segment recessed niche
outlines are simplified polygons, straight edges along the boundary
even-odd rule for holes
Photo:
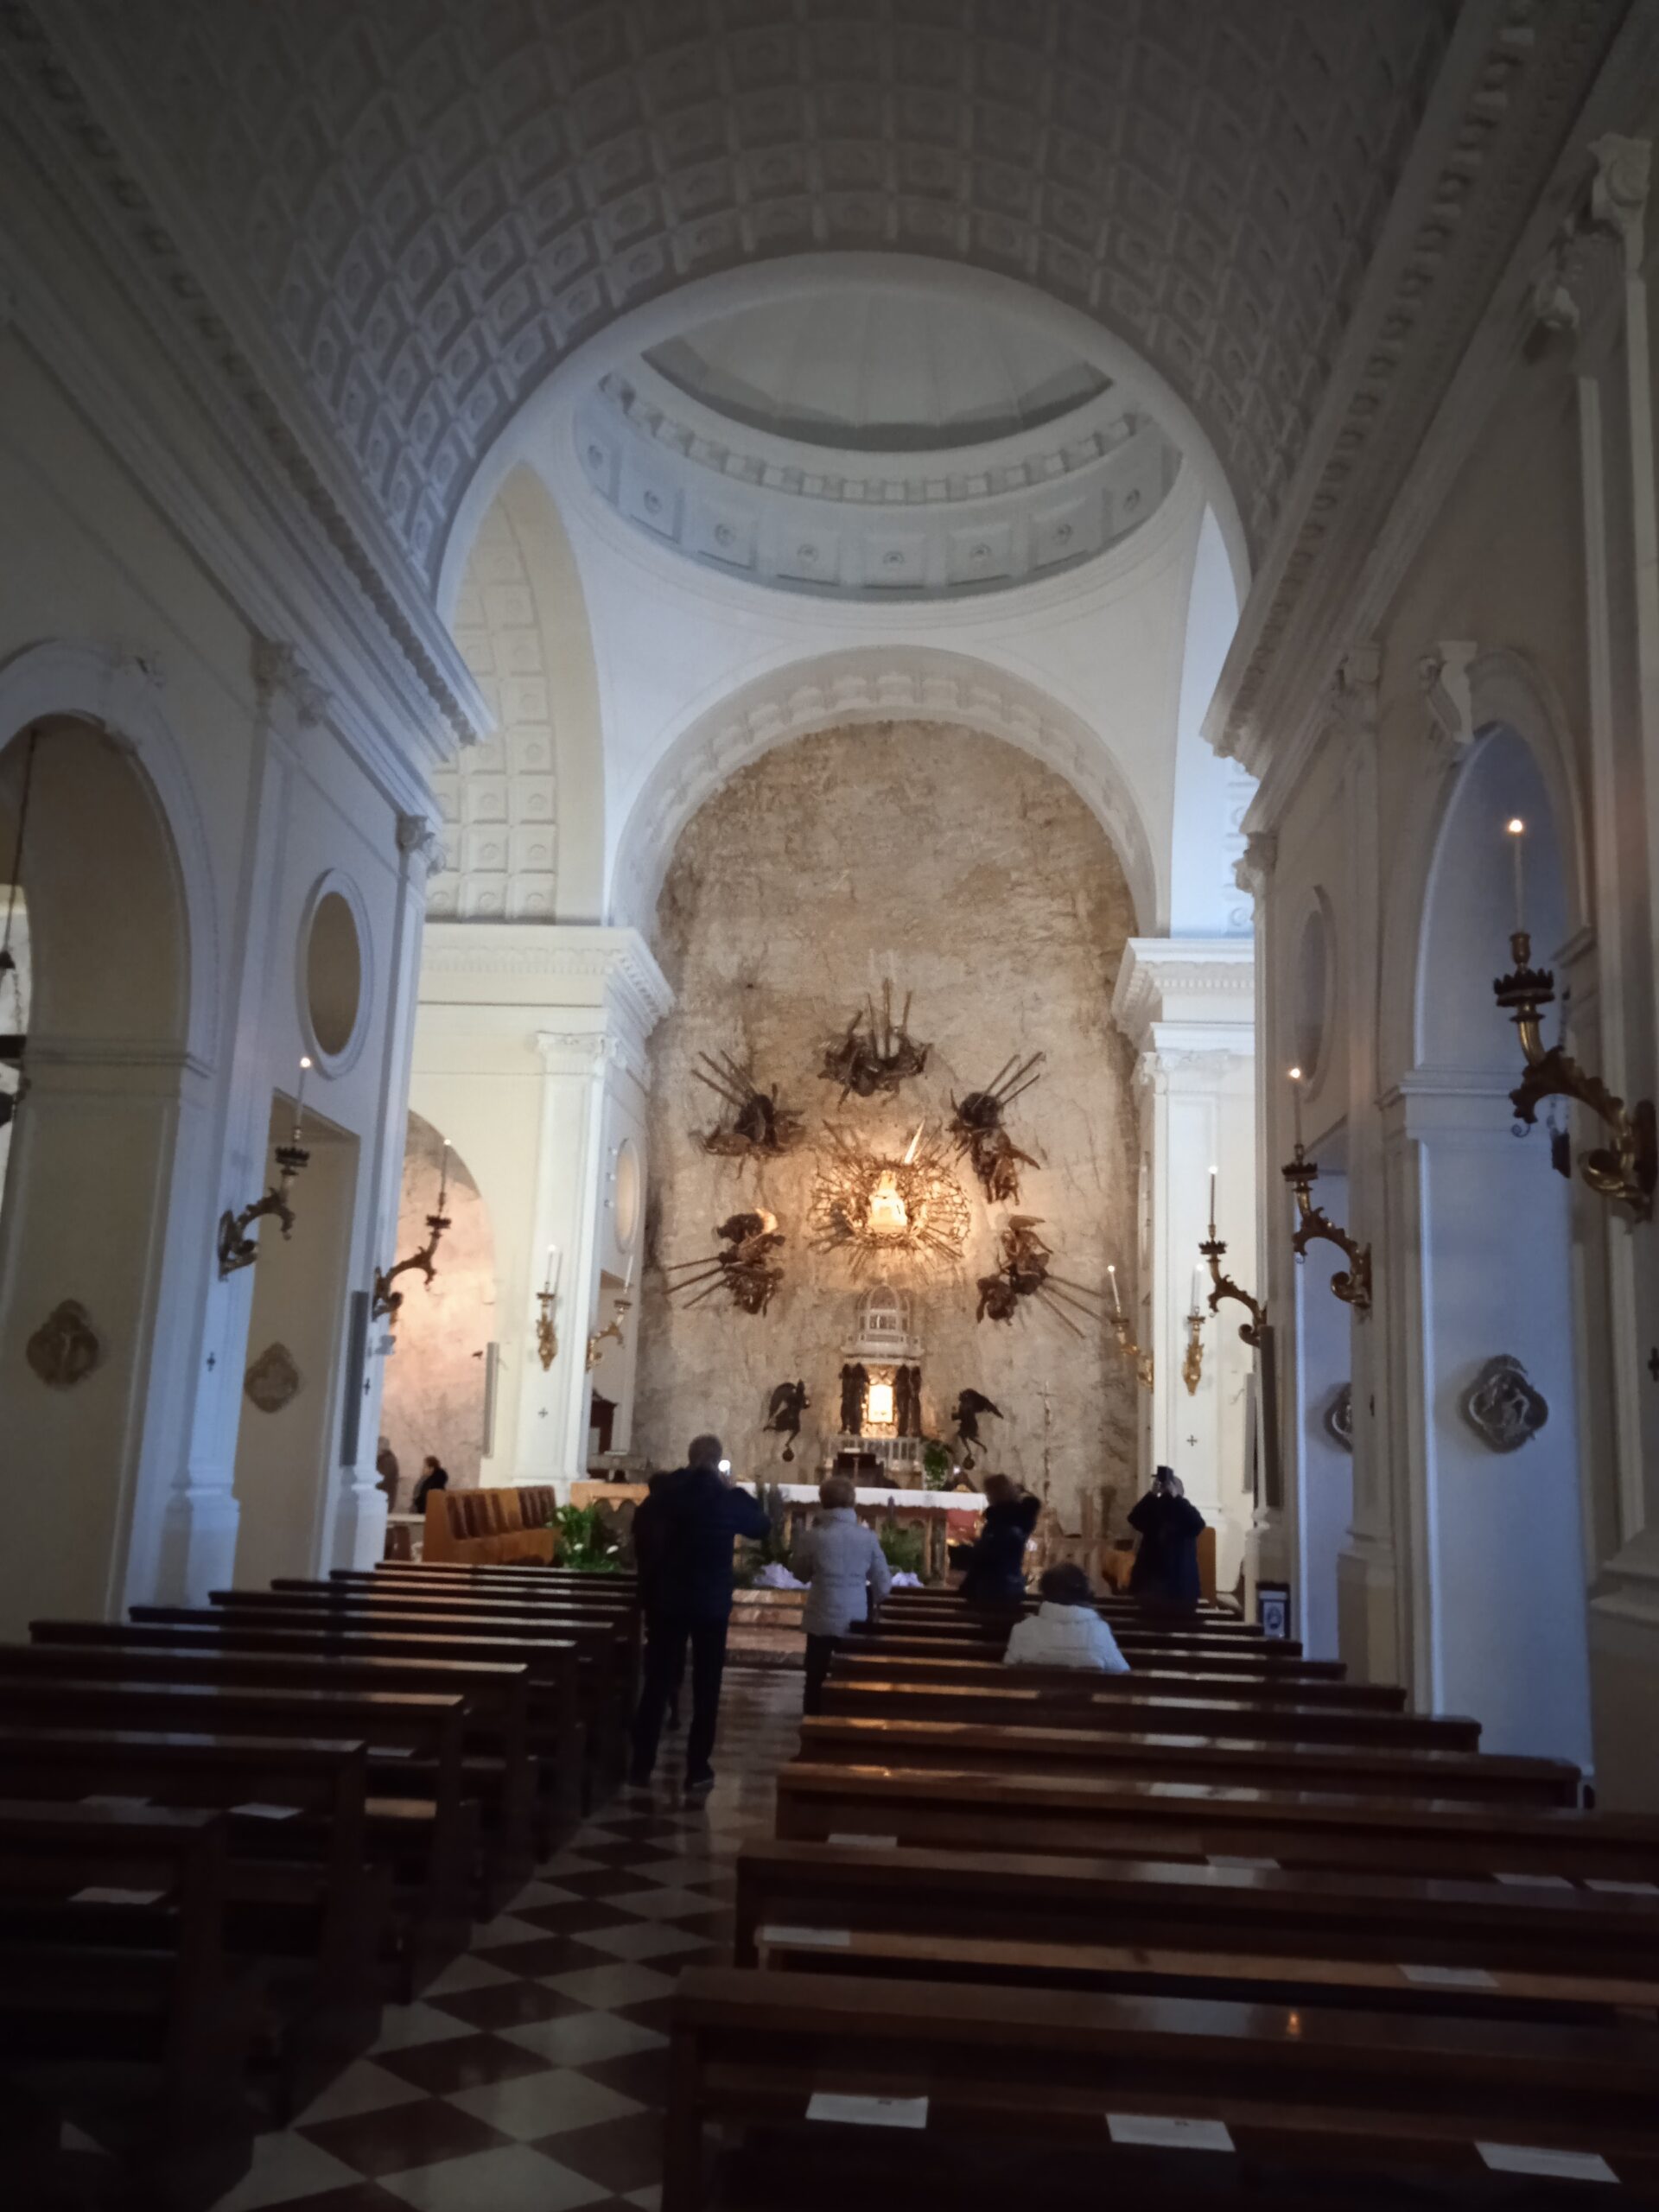
[[[363,998],[363,953],[357,918],[349,900],[338,890],[326,890],[314,906],[304,948],[305,1009],[312,1039],[323,1058],[336,1061],[348,1050],[357,1029]]]

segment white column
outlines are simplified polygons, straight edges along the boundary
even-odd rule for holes
[[[1210,1317],[1205,1268],[1202,1371],[1197,1390],[1189,1392],[1183,1374],[1199,1245],[1207,1233],[1211,1169],[1217,1171],[1218,1226],[1230,1248],[1223,1267],[1249,1289],[1255,1285],[1254,948],[1243,939],[1136,939],[1128,944],[1114,999],[1114,1015],[1139,1051],[1141,1170],[1146,1187],[1139,1281],[1123,1284],[1137,1338],[1154,1360],[1147,1465],[1169,1464],[1179,1471],[1193,1502],[1217,1529],[1217,1585],[1230,1590],[1243,1565],[1252,1514],[1249,1490],[1248,1382],[1253,1355],[1237,1337],[1245,1310],[1230,1303]]]

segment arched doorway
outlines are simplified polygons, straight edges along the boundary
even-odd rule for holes
[[[1406,1077],[1406,1133],[1394,1156],[1393,1202],[1409,1267],[1402,1351],[1415,1405],[1408,1497],[1411,1632],[1420,1697],[1437,1708],[1478,1714],[1491,1751],[1551,1754],[1592,1762],[1574,1296],[1573,1168],[1543,1124],[1518,1136],[1509,1095],[1522,1065],[1513,1027],[1493,1001],[1491,977],[1507,966],[1518,899],[1510,820],[1525,823],[1524,912],[1536,962],[1561,972],[1572,928],[1563,838],[1551,790],[1530,747],[1508,726],[1481,738],[1450,794],[1429,871],[1415,975],[1415,1064]]]
[[[413,1269],[394,1286],[404,1294],[396,1319],[382,1399],[381,1429],[399,1465],[398,1495],[393,1510],[408,1511],[424,1455],[436,1455],[448,1471],[452,1488],[476,1487],[491,1440],[487,1433],[493,1408],[497,1296],[494,1236],[489,1211],[469,1167],[430,1122],[411,1111],[408,1124],[397,1243],[400,1259],[423,1247],[441,1190],[449,1227],[442,1232],[429,1285]]]
[[[190,949],[177,851],[160,798],[133,751],[86,718],[43,714],[12,733],[0,753],[0,854],[22,886],[29,922],[27,1039],[22,1059],[25,1093],[11,1123],[0,1230],[0,1397],[6,1408],[6,1542],[0,1553],[0,1633],[42,1611],[106,1612],[119,1604],[129,1569],[155,1362],[177,1351],[162,1280],[189,1073]],[[16,854],[27,782],[28,833]],[[0,1027],[10,1026],[10,1000],[0,1007]]]

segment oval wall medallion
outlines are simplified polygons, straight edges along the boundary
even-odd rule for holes
[[[24,1354],[33,1372],[49,1387],[69,1389],[88,1376],[101,1361],[104,1348],[85,1307],[74,1300],[64,1300],[58,1306],[28,1340]]]
[[[1535,1437],[1548,1422],[1548,1401],[1529,1382],[1522,1362],[1511,1355],[1497,1355],[1484,1363],[1463,1402],[1465,1416],[1493,1452],[1505,1453],[1516,1450]]]
[[[302,1385],[302,1376],[292,1354],[283,1343],[273,1341],[247,1369],[245,1377],[245,1393],[259,1411],[270,1414],[280,1411],[295,1397]]]

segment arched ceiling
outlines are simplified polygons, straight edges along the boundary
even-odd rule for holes
[[[1253,550],[1264,547],[1320,398],[1457,11],[1443,0],[57,0],[46,20],[94,89],[94,101],[234,323],[278,354],[418,576],[430,588],[467,485],[497,438],[560,359],[625,311],[699,276],[766,257],[835,248],[930,253],[1020,277],[1085,310],[1144,359],[1190,410],[1226,467]]]

